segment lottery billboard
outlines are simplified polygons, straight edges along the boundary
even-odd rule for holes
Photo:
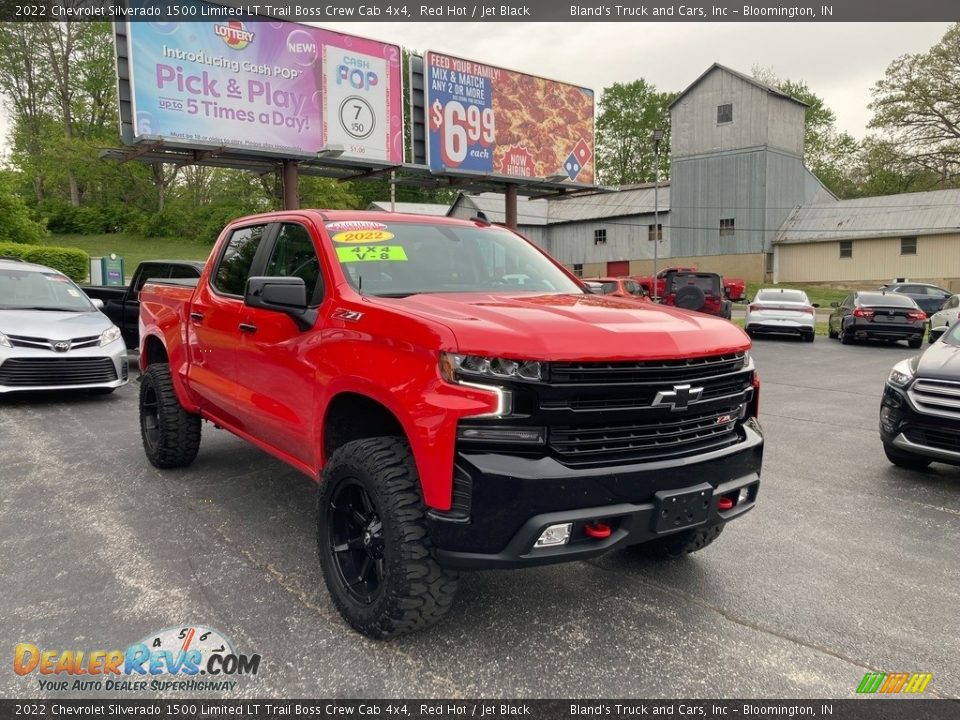
[[[594,182],[594,98],[592,90],[433,52],[427,52],[424,59],[424,73],[428,163],[433,171],[467,171],[523,178],[544,178],[559,175],[572,181],[589,184]]]
[[[183,145],[220,145],[232,149],[264,151],[278,155],[313,153],[335,145],[343,156],[399,163],[404,160],[400,47],[310,26],[275,20],[235,20],[229,8],[197,2],[182,6],[184,21],[126,23],[134,138],[157,137]]]

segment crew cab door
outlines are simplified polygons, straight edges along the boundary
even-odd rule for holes
[[[237,418],[240,429],[291,458],[311,467],[316,466],[317,441],[315,412],[321,336],[320,319],[314,329],[304,329],[289,315],[280,311],[244,306],[240,319],[241,333],[236,351],[237,365]],[[317,308],[323,303],[326,285],[319,257],[312,235],[305,222],[291,220],[280,222],[276,233],[271,234],[258,275],[276,277],[299,277],[305,281],[309,307]]]
[[[206,280],[199,283],[188,311],[187,324],[187,340],[190,354],[189,375],[191,388],[199,395],[201,407],[208,415],[234,427],[237,423],[236,399],[237,367],[237,352],[240,345],[242,331],[240,327],[246,316],[243,298],[246,283],[264,251],[264,242],[272,226],[264,223],[231,229]]]

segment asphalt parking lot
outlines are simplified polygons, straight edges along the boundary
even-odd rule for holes
[[[758,508],[727,528],[717,544],[685,560],[661,564],[620,552],[592,561],[527,570],[465,574],[456,605],[442,624],[424,633],[381,644],[358,636],[340,620],[322,584],[314,545],[314,485],[310,480],[239,440],[206,424],[199,459],[187,470],[160,472],[147,463],[139,441],[135,381],[111,396],[0,399],[0,568],[0,640],[0,694],[5,697],[43,697],[35,678],[14,675],[11,659],[15,642],[31,642],[50,649],[121,649],[162,628],[198,623],[221,630],[242,652],[262,654],[260,674],[241,683],[231,697],[850,697],[866,671],[934,673],[927,696],[960,698],[960,551],[960,469],[938,464],[921,473],[897,469],[884,458],[876,429],[880,392],[890,366],[913,353],[904,346],[843,346],[821,337],[814,343],[759,339],[753,352],[762,378],[761,419],[768,440]]]

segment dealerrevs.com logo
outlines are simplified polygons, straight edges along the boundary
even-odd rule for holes
[[[159,692],[182,691],[233,691],[242,676],[256,676],[262,659],[259,654],[242,654],[235,651],[231,642],[216,630],[197,625],[169,628],[150,635],[123,650],[83,649],[49,649],[27,642],[17,644],[14,653],[14,670],[17,675],[36,678],[41,691],[116,691],[127,692],[144,691]]]

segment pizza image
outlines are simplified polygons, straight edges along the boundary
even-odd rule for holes
[[[496,120],[496,139],[493,160],[494,171],[505,174],[544,177],[562,174],[579,183],[592,183],[594,179],[593,152],[594,128],[594,99],[592,90],[520,73],[506,71],[500,73],[493,87],[492,104]]]

